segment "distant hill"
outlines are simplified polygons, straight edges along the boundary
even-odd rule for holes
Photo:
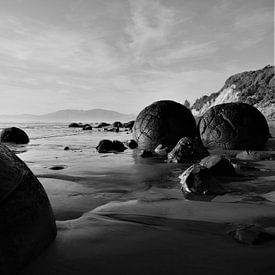
[[[196,100],[194,104],[191,107],[192,113],[196,116],[200,116],[210,108],[213,106],[224,103],[235,102],[244,102],[252,105],[257,108],[266,116],[267,120],[275,120],[275,87],[274,66],[269,65],[261,69],[254,71],[249,71],[236,74],[230,77],[226,80],[225,84],[220,91],[202,97]]]
[[[135,115],[131,114],[125,114],[114,111],[102,109],[80,110],[71,110],[61,110],[56,112],[40,115],[23,114],[21,115],[0,115],[0,121],[7,121],[30,122],[87,122],[103,122],[101,121],[112,122],[117,120],[124,122],[135,119]]]

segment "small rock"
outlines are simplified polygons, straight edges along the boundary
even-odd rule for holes
[[[113,142],[110,140],[103,139],[105,140],[101,140],[96,148],[96,150],[100,153],[105,153],[109,152],[113,150]]]
[[[67,146],[65,146],[64,149],[66,151],[71,149]]]
[[[259,243],[273,239],[273,236],[265,231],[264,229],[258,226],[254,225],[239,225],[237,228],[232,230],[228,232],[233,238],[239,242],[246,244],[255,244]]]
[[[200,159],[210,155],[199,139],[197,139],[193,140],[187,137],[184,137],[179,140],[177,144],[173,149],[168,155],[168,162],[174,162],[176,163],[187,162]]]
[[[73,128],[78,128],[83,127],[82,123],[71,123],[71,125],[70,123],[68,127]]]
[[[115,122],[111,125],[115,128],[119,128],[123,127],[123,124],[121,122],[117,121]]]
[[[235,176],[236,174],[235,170],[233,166],[229,160],[223,156],[217,155],[212,155],[204,158],[200,161],[200,165],[201,165],[207,168],[211,171],[213,175],[218,176]]]
[[[242,151],[236,155],[236,158],[242,160],[248,160],[257,161],[266,159],[270,159],[272,158],[271,154],[266,153],[262,152],[254,151]]]
[[[168,149],[167,147],[163,147],[163,145],[161,144],[159,145],[154,149],[156,150],[154,150],[157,155],[167,157],[168,151],[167,153]]]
[[[49,169],[54,170],[60,170],[65,169],[65,166],[61,165],[54,165],[56,166],[49,167]]]
[[[215,177],[214,177],[209,169],[199,164],[194,164],[191,166],[178,177],[182,180],[180,182],[182,186],[181,188],[183,192],[189,193],[193,193],[207,195],[205,194],[221,195],[225,193],[225,192],[224,188],[220,185]]]
[[[127,129],[132,130],[133,127],[135,122],[133,119],[132,121],[130,121],[126,123],[123,124],[124,129],[125,128],[129,128]]]
[[[89,124],[85,124],[82,129],[85,130],[92,130],[93,127]]]
[[[139,156],[145,158],[152,157],[153,155],[153,153],[151,151],[147,150],[142,150]]]
[[[121,141],[115,140],[111,143],[113,143],[113,150],[118,152],[122,152],[126,150],[127,149]]]
[[[134,149],[138,147],[138,145],[136,141],[132,139],[132,140],[127,141],[126,145],[127,143],[127,145],[130,149]]]

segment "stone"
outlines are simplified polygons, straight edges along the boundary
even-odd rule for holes
[[[130,149],[134,149],[138,147],[138,145],[136,141],[132,139],[128,141],[127,141],[126,145],[127,143],[127,145]]]
[[[21,129],[16,127],[11,127],[9,128],[4,128],[1,133],[0,140],[0,142],[9,143],[21,144],[25,144],[29,143],[29,138],[27,134]]]
[[[261,243],[266,241],[274,239],[274,237],[259,226],[255,225],[239,225],[234,229],[233,229],[228,232],[230,236],[231,236],[236,240],[241,243],[245,244],[249,244],[249,245]]]
[[[115,128],[119,128],[123,127],[123,124],[121,122],[117,121],[115,122],[111,125]]]
[[[23,161],[21,160],[3,144],[0,144],[0,211],[1,215],[0,230],[0,274],[19,274],[20,269],[43,251],[55,239],[57,231],[53,212],[47,195],[43,187],[37,178],[33,174]]]
[[[126,150],[127,149],[121,141],[115,140],[111,143],[113,143],[113,150],[118,152],[122,152]]]
[[[109,152],[113,150],[113,142],[110,140],[103,139],[105,140],[101,140],[96,148],[96,150],[100,153],[105,153]]]
[[[263,152],[251,151],[242,151],[236,155],[236,158],[240,160],[246,160],[257,161],[261,160],[270,159],[272,160],[272,155],[268,153]]]
[[[196,160],[209,156],[209,153],[202,143],[198,138],[194,140],[191,139],[187,137],[184,137],[179,140],[177,144],[173,149],[168,155],[168,162],[173,162],[177,163],[188,162]]]
[[[168,148],[167,147],[163,147],[163,145],[161,144],[157,146],[154,151],[157,155],[164,157],[167,157],[168,152]]]
[[[141,150],[140,154],[138,155],[143,158],[153,157],[153,155],[152,151],[146,150]]]
[[[93,128],[90,124],[86,124],[81,128],[84,130],[92,130]]]
[[[68,127],[73,128],[79,128],[83,127],[82,123],[71,123],[71,125],[70,123]]]
[[[196,123],[191,111],[181,104],[170,100],[162,100],[153,103],[141,111],[138,116],[133,127],[133,138],[137,141],[139,148],[147,150],[153,150],[160,144],[171,149],[175,146],[180,138],[186,136],[194,139],[197,134]]]
[[[200,161],[200,165],[207,168],[211,171],[213,175],[218,176],[235,176],[236,174],[235,169],[231,162],[226,158],[224,156],[218,155],[212,155],[204,158]]]
[[[269,130],[267,122],[261,112],[251,105],[244,103],[239,102],[235,103],[227,103],[214,106],[204,113],[204,114],[199,121],[198,126],[203,145],[211,149],[245,150],[258,150],[263,148],[269,136]]]
[[[103,128],[109,126],[110,126],[110,124],[105,122],[102,122],[98,124],[95,128]]]
[[[199,164],[193,164],[179,176],[181,185],[181,190],[186,193],[191,193],[203,195],[221,195],[225,193],[225,192],[224,188],[220,185],[215,177],[214,177],[209,169]]]
[[[133,127],[135,122],[133,119],[132,121],[130,121],[126,123],[123,124],[124,129],[125,128],[129,128],[127,129],[132,130]]]
[[[118,141],[119,140],[114,140],[114,141],[103,139],[105,140],[101,140],[96,148],[96,150],[100,153],[117,152],[122,152],[127,149],[122,142]]]
[[[64,149],[65,151],[70,150],[70,147],[69,146],[65,146]]]

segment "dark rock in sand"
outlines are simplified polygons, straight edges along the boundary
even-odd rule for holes
[[[115,128],[119,128],[123,127],[123,124],[121,122],[117,121],[115,122],[111,125]]]
[[[212,173],[213,175],[218,176],[235,176],[236,174],[235,170],[232,164],[228,159],[223,156],[217,155],[213,155],[206,157],[200,161],[200,165],[205,167],[209,169]]]
[[[27,134],[21,129],[16,127],[10,127],[12,128],[7,128],[3,129],[1,133],[0,140],[1,142],[12,143],[21,144],[25,144],[29,143],[29,138]]]
[[[113,142],[113,150],[118,152],[122,152],[126,150],[127,149],[121,141],[115,140]]]
[[[138,147],[138,145],[136,141],[132,139],[128,141],[127,140],[127,145],[130,149],[134,149]]]
[[[191,112],[186,107],[179,103],[172,101],[166,100],[155,102],[144,109],[138,115],[133,128],[133,138],[137,141],[139,148],[149,150],[154,150],[161,143],[164,147],[168,147],[170,151],[177,143],[180,138],[184,136],[192,138],[195,138],[196,134],[196,123],[194,118]]]
[[[49,167],[49,169],[54,170],[61,170],[67,168],[65,166],[61,165],[56,165]]]
[[[274,239],[274,238],[271,234],[267,233],[264,229],[256,225],[240,225],[235,229],[234,229],[228,232],[230,236],[231,236],[236,240],[241,243],[248,244],[256,244],[260,243]]]
[[[96,150],[100,153],[105,153],[109,152],[113,150],[113,142],[110,140],[103,139],[105,140],[101,140],[96,148]]]
[[[168,152],[168,148],[163,146],[164,145],[160,144],[155,148],[154,152],[158,155],[162,157],[167,157]]]
[[[188,162],[196,160],[209,156],[209,154],[205,147],[203,145],[200,139],[196,138],[197,139],[193,140],[187,137],[184,137],[179,140],[177,144],[173,149],[168,155],[168,162],[176,162],[174,163]]]
[[[19,270],[28,262],[39,255],[54,239],[56,235],[56,228],[55,221],[50,203],[43,187],[23,161],[22,161],[4,145],[0,143],[0,214],[1,218],[0,227],[0,274],[19,274]]]
[[[228,149],[232,150],[245,149],[262,149],[268,138],[269,134],[269,130],[267,122],[261,112],[254,107],[245,103],[237,102],[239,103],[228,103],[217,105],[209,109],[201,118],[198,125],[199,131],[204,145],[212,149]]]
[[[65,146],[64,149],[66,151],[71,149],[67,146]]]
[[[82,129],[85,130],[91,130],[94,128],[89,124],[85,124]]]
[[[99,153],[106,153],[115,151],[116,152],[123,152],[126,148],[123,143],[117,140],[111,141],[112,140],[108,140],[104,139],[106,140],[101,140],[96,148]]]
[[[142,150],[140,154],[139,155],[140,157],[145,158],[152,157],[153,155],[152,151],[146,150]]]
[[[133,119],[132,121],[130,121],[126,123],[123,124],[124,129],[125,128],[128,128],[130,131],[133,127],[135,122]]]
[[[193,164],[178,177],[181,179],[182,191],[188,193],[192,193],[206,195],[221,195],[225,193],[225,191],[221,185],[218,182],[209,169],[199,164]]]
[[[236,155],[236,158],[242,160],[249,160],[256,161],[268,159],[272,159],[272,155],[268,153],[263,152],[251,151],[242,151]]]
[[[79,128],[83,127],[82,123],[71,123],[71,125],[70,123],[68,127],[73,128]]]
[[[103,128],[109,126],[110,126],[110,124],[105,122],[102,122],[98,124],[95,128]]]

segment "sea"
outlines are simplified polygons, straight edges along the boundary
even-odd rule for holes
[[[136,199],[149,201],[163,199],[172,199],[183,198],[180,188],[178,176],[187,168],[189,164],[168,164],[161,158],[141,158],[139,150],[128,149],[121,153],[107,153],[101,154],[97,152],[96,147],[101,139],[119,140],[123,142],[132,139],[132,132],[126,131],[116,133],[96,129],[84,131],[80,128],[69,128],[67,123],[0,123],[0,129],[13,126],[20,128],[28,134],[30,141],[28,145],[19,145],[7,144],[28,166],[44,186],[51,202],[57,220],[65,220],[79,217],[84,213],[104,204],[114,201],[126,201]],[[68,146],[70,150],[63,150]],[[171,192],[162,192],[167,190]]]

